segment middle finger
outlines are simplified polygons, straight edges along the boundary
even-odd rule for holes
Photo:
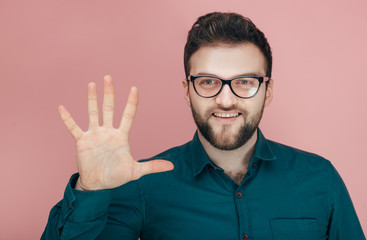
[[[95,128],[99,126],[99,117],[97,100],[97,96],[96,85],[94,82],[90,82],[88,85],[88,106],[89,124],[89,128]]]
[[[114,87],[113,82],[111,76],[108,76],[108,75],[104,77],[104,89],[103,108],[103,125],[112,127],[113,125],[114,104]]]

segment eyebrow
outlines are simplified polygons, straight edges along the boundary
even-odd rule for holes
[[[262,76],[262,75],[258,73],[254,73],[252,72],[250,73],[245,73],[233,76],[232,77],[247,76]],[[214,76],[222,78],[223,77],[217,76],[219,75],[204,72],[200,72],[194,75],[207,75]]]

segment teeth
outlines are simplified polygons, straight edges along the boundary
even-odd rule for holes
[[[228,117],[226,118],[231,117],[236,117],[240,114],[238,113],[214,113],[212,114],[216,117],[226,117],[224,118]]]

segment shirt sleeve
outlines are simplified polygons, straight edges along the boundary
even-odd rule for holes
[[[331,207],[332,207],[328,230],[329,240],[340,240],[345,239],[362,240],[366,240],[355,210],[351,199],[347,189],[342,179],[335,168],[331,165],[331,171],[330,188],[331,194]]]
[[[80,174],[76,173],[71,178],[66,188],[63,199],[59,202],[51,209],[46,227],[42,235],[41,240],[72,239],[115,239],[138,240],[142,226],[141,200],[142,196],[139,191],[136,181],[129,182],[115,189],[96,191],[81,191],[74,189],[75,184]]]

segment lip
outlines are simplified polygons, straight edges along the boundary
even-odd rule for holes
[[[225,123],[230,123],[236,121],[242,114],[239,112],[228,112],[220,111],[216,111],[211,114],[214,119],[218,122]],[[215,116],[214,113],[225,114],[238,114],[238,116],[230,117],[223,117]]]

